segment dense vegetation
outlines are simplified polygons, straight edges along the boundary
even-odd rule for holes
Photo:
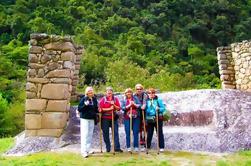
[[[216,55],[216,47],[251,38],[249,29],[251,25],[251,0],[206,0],[202,1],[190,0],[5,0],[0,2],[0,103],[0,135],[16,134],[23,124],[17,117],[22,117],[24,98],[25,78],[27,62],[27,56],[29,35],[34,32],[44,32],[50,34],[67,35],[74,35],[77,43],[85,46],[85,55],[82,61],[81,71],[82,85],[95,84],[98,89],[105,85],[113,85],[116,90],[120,91],[127,87],[133,87],[138,81],[147,87],[152,86],[156,87],[163,91],[168,90],[176,90],[196,88],[216,88],[220,87]]]

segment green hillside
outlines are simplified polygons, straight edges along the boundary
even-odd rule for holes
[[[148,87],[153,86],[163,91],[202,88],[220,88],[220,83],[215,49],[219,46],[223,46],[235,42],[250,39],[251,33],[249,29],[251,25],[251,0],[206,0],[202,1],[194,0],[5,0],[0,2],[0,103],[0,136],[12,135],[23,129],[23,106],[25,95],[24,91],[28,56],[28,43],[30,34],[36,32],[61,35],[73,35],[77,43],[85,46],[85,55],[81,62],[81,80],[80,89],[89,84],[94,85],[99,91],[106,85],[111,85],[118,91],[122,91],[128,87],[132,87],[139,82]]]

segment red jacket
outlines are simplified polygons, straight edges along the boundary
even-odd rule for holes
[[[100,100],[99,105],[101,109],[102,114],[102,118],[105,119],[112,119],[112,111],[116,111],[115,107],[114,110],[108,111],[103,111],[102,109],[105,108],[110,108],[112,106],[111,101],[114,101],[114,106],[115,104],[118,108],[119,106],[119,109],[116,110],[120,110],[120,104],[119,100],[118,98],[113,96],[114,97],[109,98],[106,96],[105,96]]]

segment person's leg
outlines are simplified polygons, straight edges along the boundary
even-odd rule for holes
[[[110,127],[109,122],[111,120],[106,119],[102,119],[102,123],[101,126],[102,124],[103,138],[106,145],[106,148],[107,152],[110,152],[111,148],[111,146],[109,134],[109,125]]]
[[[165,144],[164,146],[165,143],[164,140],[163,127],[163,122],[161,119],[159,122],[159,147],[160,149],[164,149]]]
[[[114,140],[115,144],[115,150],[120,150],[119,136],[118,127],[118,120],[115,120],[114,123],[114,136],[115,142]]]
[[[153,135],[155,123],[148,123],[147,126],[148,126],[147,131],[147,148],[150,148],[151,147],[151,143]]]
[[[133,130],[134,144],[134,148],[138,148],[139,146],[139,134],[140,122],[140,118],[137,118],[133,119]]]
[[[89,153],[91,149],[90,149],[92,141],[93,134],[94,128],[94,120],[87,120],[88,122],[88,127],[89,131],[87,136],[87,140],[86,149],[88,153]]]
[[[86,119],[80,118],[80,126],[81,142],[81,153],[82,155],[87,156],[87,138],[89,130],[88,125],[88,121]]]
[[[126,147],[129,148],[130,148],[130,120],[128,119],[124,119],[124,123],[126,138]]]

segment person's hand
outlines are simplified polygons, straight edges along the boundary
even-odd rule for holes
[[[109,108],[112,110],[114,110],[114,105],[113,105]]]
[[[135,105],[135,103],[136,102],[132,101],[130,102],[131,106]]]
[[[77,109],[76,111],[76,117],[79,118],[80,118],[80,113]]]
[[[141,110],[144,111],[145,109],[145,105],[141,107]]]
[[[159,107],[157,105],[156,107],[156,111],[159,111]]]
[[[83,103],[85,103],[85,105],[89,105],[89,100],[87,100]]]
[[[100,114],[102,111],[102,109],[100,108],[98,110]]]

